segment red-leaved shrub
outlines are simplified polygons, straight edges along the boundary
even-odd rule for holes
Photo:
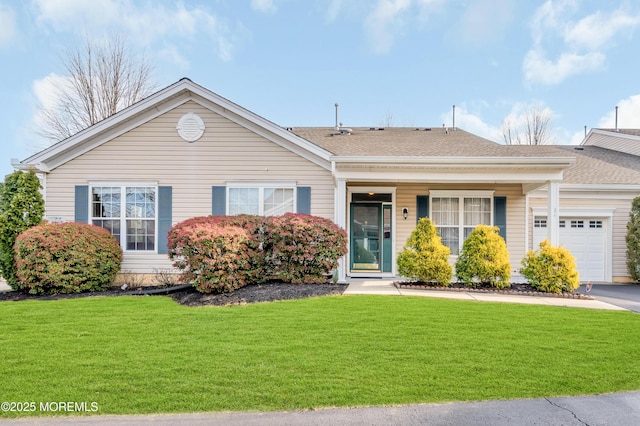
[[[231,291],[251,283],[259,283],[269,279],[279,279],[286,282],[299,283],[318,283],[327,281],[326,275],[336,268],[338,259],[346,253],[346,233],[329,220],[308,215],[288,214],[280,217],[264,217],[251,215],[198,217],[186,220],[172,227],[168,239],[169,258],[174,260],[174,267],[182,271],[180,281],[191,283],[201,292],[218,292]]]
[[[108,231],[99,227],[82,223],[50,223],[40,225],[27,229],[18,236],[14,245],[16,266],[19,283],[19,289],[34,294],[76,293],[86,291],[96,291],[105,290],[114,280],[120,268],[122,257],[121,247]]]
[[[190,218],[172,227],[168,236],[168,246],[170,259],[175,261],[174,267],[186,271],[193,268],[185,254],[191,255],[192,251],[197,248],[190,239],[190,234],[195,227],[209,227],[213,228],[224,227],[239,227],[246,231],[246,239],[243,243],[243,254],[247,255],[242,261],[242,269],[237,265],[234,270],[243,274],[242,280],[248,283],[257,283],[264,282],[269,274],[265,265],[264,246],[264,235],[266,231],[266,225],[263,217],[252,215],[239,215],[235,216],[205,216]],[[181,276],[181,282],[192,282],[191,274]],[[215,267],[215,262],[209,261],[209,267]],[[201,263],[196,258],[196,264]]]
[[[286,215],[271,218],[273,222],[268,237],[271,243],[271,251],[268,261],[272,266],[274,275],[282,281],[299,284],[306,283],[322,283],[327,281],[326,275],[338,267],[338,259],[347,253],[347,233],[330,220],[315,216],[303,214],[284,214]]]
[[[169,258],[175,261],[173,266],[182,271],[180,281],[193,284],[198,291],[205,293],[231,291],[246,285],[250,276],[249,233],[241,227],[228,223],[226,220],[211,216],[194,218],[178,224],[171,228],[168,238]]]

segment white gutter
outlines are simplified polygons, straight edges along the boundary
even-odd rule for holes
[[[427,157],[405,156],[331,156],[330,161],[337,163],[356,163],[360,165],[375,164],[387,164],[400,165],[404,164],[425,165],[467,165],[516,166],[530,166],[534,167],[547,166],[556,166],[567,167],[575,163],[576,159],[573,157],[466,157]]]

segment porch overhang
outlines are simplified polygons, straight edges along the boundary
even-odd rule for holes
[[[575,158],[557,157],[393,157],[332,156],[332,170],[335,179],[350,182],[392,182],[456,183],[521,184],[523,194],[539,189],[551,181],[562,182],[564,170],[575,162]]]

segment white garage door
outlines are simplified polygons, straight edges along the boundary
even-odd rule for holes
[[[561,217],[560,222],[560,243],[572,253],[576,260],[580,281],[605,281],[605,262],[606,230],[604,226],[604,220],[597,218],[569,218]],[[547,222],[546,217],[535,217],[533,230],[534,248],[539,248],[538,244],[547,237]]]

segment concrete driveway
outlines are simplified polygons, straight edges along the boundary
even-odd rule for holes
[[[588,294],[594,297],[598,300],[629,310],[640,313],[640,285],[630,284],[594,284],[592,289]],[[580,293],[587,294],[584,284],[579,290]]]

